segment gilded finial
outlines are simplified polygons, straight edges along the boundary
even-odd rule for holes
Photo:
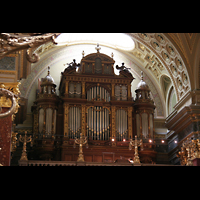
[[[84,57],[85,53],[83,49],[82,53],[82,57]]]
[[[143,71],[141,71],[141,80],[143,80]]]
[[[113,51],[111,54],[112,59],[114,56]]]
[[[98,51],[97,52],[98,54],[101,48],[99,47],[99,43],[97,43],[97,47],[94,48]]]
[[[5,87],[4,83],[0,83],[0,88],[6,89],[5,88]]]
[[[50,67],[48,65],[48,75],[50,75]]]

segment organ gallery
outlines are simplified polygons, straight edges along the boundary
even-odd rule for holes
[[[100,52],[101,48],[97,44],[96,53],[85,55],[84,54],[79,64],[75,59],[70,63],[65,64],[66,68],[61,74],[60,84],[56,85],[50,71],[50,67],[48,67],[47,76],[41,79],[40,87],[37,91],[37,98],[32,107],[33,117],[33,138],[34,146],[32,151],[33,159],[69,161],[76,161],[79,155],[78,148],[74,148],[74,143],[76,138],[80,138],[80,134],[87,138],[88,148],[83,146],[84,160],[90,162],[113,162],[118,160],[134,158],[134,151],[130,151],[128,147],[131,139],[137,137],[143,140],[143,148],[139,150],[141,163],[154,163],[156,158],[155,145],[148,141],[154,139],[154,112],[155,106],[150,94],[150,89],[143,79],[143,72],[141,72],[141,80],[135,89],[136,99],[133,98],[131,92],[131,84],[135,79],[129,70],[122,61],[121,66],[116,65],[112,55],[111,57]],[[114,67],[119,71],[119,75],[114,74]]]

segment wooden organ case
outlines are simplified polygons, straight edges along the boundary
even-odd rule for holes
[[[143,77],[136,91],[136,101],[133,100],[131,92],[131,84],[134,78],[122,62],[122,67],[116,66],[116,69],[119,70],[119,76],[114,73],[114,62],[113,58],[100,52],[100,47],[96,46],[97,53],[93,53],[83,57],[80,64],[77,64],[75,58],[61,74],[61,79],[59,87],[59,97],[54,93],[55,87],[53,81],[42,83],[42,90],[36,101],[37,106],[33,106],[34,120],[34,137],[38,140],[37,144],[41,144],[38,152],[48,155],[45,151],[49,152],[49,157],[54,160],[69,161],[77,161],[79,148],[73,148],[74,140],[80,137],[80,133],[88,138],[89,148],[83,147],[85,161],[92,162],[113,162],[118,159],[123,158],[127,159],[134,157],[134,151],[129,151],[128,147],[130,141],[136,134],[140,137],[144,137],[143,132],[145,131],[146,136],[153,138],[154,132],[153,122],[154,118],[154,111],[155,107],[153,101],[150,99],[149,88],[144,84]],[[152,162],[155,158],[155,153],[149,145],[145,145],[149,148],[143,151],[140,155],[151,159],[143,159],[143,162]],[[48,126],[46,119],[48,107],[52,109],[52,117],[51,122],[52,126]],[[48,85],[49,83],[53,90],[48,94]],[[39,143],[39,137],[43,137],[42,142]],[[47,94],[42,94],[46,91]],[[45,113],[40,115],[43,111]]]
[[[62,160],[76,160],[78,155],[74,153],[74,149],[71,148],[75,137],[79,137],[81,133],[88,138],[89,148],[84,150],[85,161],[103,162],[107,160],[113,161],[118,157],[114,156],[117,146],[124,146],[126,141],[133,137],[133,103],[131,92],[131,83],[134,78],[130,72],[123,66],[118,68],[120,71],[118,76],[114,72],[114,62],[113,58],[99,52],[100,48],[97,47],[97,53],[93,53],[83,57],[80,64],[76,64],[75,60],[71,63],[69,65],[62,74],[59,90],[60,90],[60,96],[63,100],[64,132],[64,139],[62,151]],[[128,151],[128,143],[126,148],[129,157],[132,157],[131,152]],[[78,154],[78,149],[76,151]]]
[[[120,141],[124,138],[128,139],[128,138],[132,137],[132,105],[133,103],[131,95],[131,83],[134,78],[132,76],[128,71],[119,75],[115,75],[113,66],[115,61],[110,57],[104,54],[97,52],[98,53],[90,54],[83,58],[79,67],[77,67],[75,61],[62,74],[60,89],[60,93],[63,100],[64,110],[64,137],[72,138],[79,137],[80,131],[92,141],[106,141],[110,140],[110,137],[115,138]]]

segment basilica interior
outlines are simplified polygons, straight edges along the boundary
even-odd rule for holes
[[[200,33],[53,33],[4,33],[0,33],[0,44],[0,164],[4,166],[75,166],[140,165],[147,166],[200,165],[200,70]]]

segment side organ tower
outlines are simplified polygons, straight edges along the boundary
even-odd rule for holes
[[[57,134],[57,117],[58,105],[59,99],[56,93],[56,85],[54,81],[54,80],[50,74],[50,67],[48,67],[48,72],[46,77],[41,79],[40,89],[37,94],[36,97],[36,101],[34,102],[34,106],[32,106],[33,118],[33,136],[37,154],[38,154],[45,159],[50,159],[54,157],[50,154],[52,154],[54,149],[54,141]]]

